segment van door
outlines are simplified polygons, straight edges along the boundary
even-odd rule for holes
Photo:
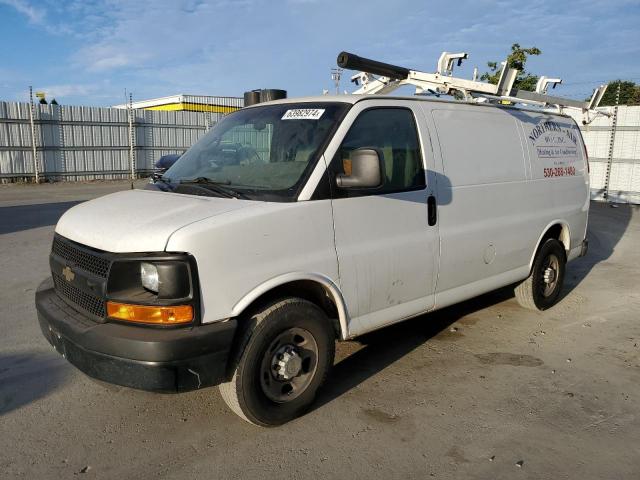
[[[531,184],[527,180],[527,166],[515,110],[473,105],[424,103],[424,107],[434,123],[442,164],[442,176],[438,177],[439,215],[439,228],[441,244],[440,270],[436,300],[438,308],[466,299],[522,279],[528,275],[528,263],[532,252],[530,238],[539,238],[531,233],[530,217],[532,208],[530,194]]]
[[[433,308],[435,282],[437,274],[438,236],[437,225],[428,225],[428,197],[433,194],[431,187],[433,183],[426,173],[425,156],[431,159],[430,148],[425,149],[420,137],[428,135],[421,112],[414,110],[413,102],[394,102],[392,108],[388,102],[363,102],[354,106],[345,121],[354,120],[329,165],[333,207],[336,249],[338,256],[340,283],[352,321],[349,334],[356,335]],[[359,189],[337,188],[334,175],[350,171],[350,153],[361,147],[375,148],[381,155],[384,164],[382,185],[374,189]]]

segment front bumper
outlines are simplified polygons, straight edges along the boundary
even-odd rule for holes
[[[237,326],[236,320],[185,328],[163,329],[112,323],[97,323],[69,307],[55,292],[50,277],[40,285],[35,296],[38,318],[43,335],[56,350],[72,364],[89,376],[114,384],[150,391],[172,392],[192,390],[221,383],[227,379],[227,365]]]

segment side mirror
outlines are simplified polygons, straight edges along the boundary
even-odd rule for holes
[[[381,161],[377,151],[370,148],[362,148],[354,150],[351,154],[351,175],[341,174],[337,175],[336,180],[337,185],[342,188],[374,188],[381,185]]]

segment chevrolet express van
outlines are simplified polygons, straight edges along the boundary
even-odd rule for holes
[[[243,419],[262,426],[283,424],[308,409],[333,364],[335,340],[345,340],[515,283],[516,299],[525,307],[544,311],[558,301],[567,262],[585,253],[589,194],[588,162],[579,129],[570,117],[533,110],[412,97],[342,95],[275,101],[246,108],[226,116],[156,181],[144,189],[116,193],[78,205],[64,214],[56,226],[50,257],[51,275],[35,293],[38,316],[43,335],[68,361],[85,373],[103,381],[146,390],[173,392],[219,385],[226,404]]]

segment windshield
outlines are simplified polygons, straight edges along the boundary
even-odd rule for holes
[[[320,103],[292,103],[254,107],[241,110],[224,118],[186,152],[162,177],[163,182],[174,185],[174,191],[178,193],[193,193],[194,188],[217,195],[227,192],[229,196],[266,200],[293,201],[316,162],[317,158],[345,112],[349,104],[324,102]]]

